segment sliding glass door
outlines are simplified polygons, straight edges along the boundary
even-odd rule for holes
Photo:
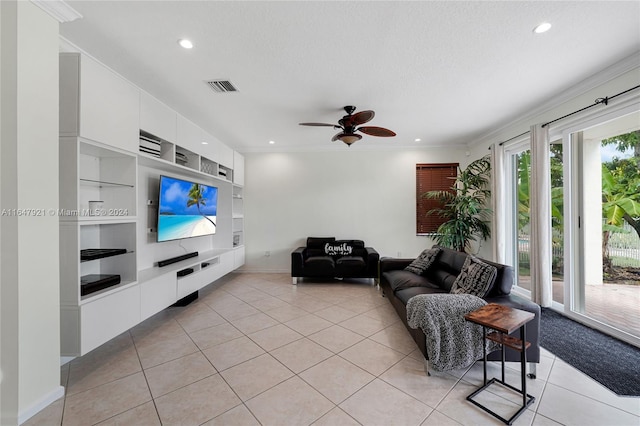
[[[517,289],[526,294],[530,294],[531,288],[530,263],[531,256],[530,235],[530,196],[531,154],[528,141],[514,145],[506,150],[507,176],[510,176],[510,189],[506,199],[511,211],[511,218],[508,228],[509,240],[507,244],[507,255],[515,270],[515,284]],[[553,300],[562,304],[564,297],[564,219],[563,206],[564,202],[563,167],[563,149],[562,140],[558,139],[551,144],[549,154],[551,158],[551,187],[552,246]]]
[[[507,263],[514,266],[514,285],[519,291],[529,294],[531,290],[530,263],[529,185],[531,173],[529,144],[526,140],[512,145],[505,149],[505,176],[507,176],[507,191],[505,199],[508,210],[506,233],[507,237],[506,245],[506,255]]]
[[[571,196],[569,209],[572,219],[573,244],[568,250],[572,275],[570,287],[565,289],[564,310],[585,318],[595,326],[617,334],[621,332],[640,338],[640,112],[635,112],[566,133],[565,139],[572,150]]]

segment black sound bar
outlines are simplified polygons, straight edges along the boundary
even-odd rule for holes
[[[196,251],[194,252],[188,253],[183,255],[167,259],[160,261],[158,261],[158,267],[162,267],[188,259],[194,257],[198,256],[200,254]]]

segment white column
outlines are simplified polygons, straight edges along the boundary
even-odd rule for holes
[[[4,214],[0,216],[0,365],[2,376],[0,396],[1,425],[10,425],[22,422],[64,394],[60,385],[59,314],[59,259],[58,218],[46,212],[58,206],[58,21],[31,2],[21,1],[1,1],[0,6],[0,99],[0,208]]]

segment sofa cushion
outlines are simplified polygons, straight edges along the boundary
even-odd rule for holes
[[[430,281],[446,291],[450,291],[454,282],[460,273],[468,255],[466,253],[457,251],[451,249],[438,246],[433,246],[440,248],[441,251],[435,260],[433,265],[426,271],[425,275]]]
[[[349,275],[358,274],[366,269],[366,263],[362,257],[356,256],[344,256],[337,259],[336,262],[336,271],[340,274]]]
[[[501,296],[510,294],[513,285],[513,281],[514,271],[512,266],[505,265],[486,260],[483,260],[487,263],[497,268],[497,274],[496,279],[494,284],[489,291],[488,296]]]
[[[313,257],[321,257],[326,255],[324,249],[310,248],[306,248],[305,251],[306,258]]]
[[[361,267],[364,267],[366,264],[363,258],[359,256],[344,256],[338,259],[337,258],[336,264],[339,265],[349,265]]]
[[[412,261],[410,265],[405,268],[405,270],[419,275],[423,275],[429,268],[434,262],[436,258],[440,251],[440,249],[436,247],[424,250],[417,258]]]
[[[335,263],[332,257],[328,256],[313,256],[308,258],[304,261],[304,265],[307,272],[311,274],[321,274],[324,272],[333,273],[335,267]]]
[[[428,279],[424,277],[405,270],[390,270],[392,271],[383,272],[383,275],[394,291],[414,287],[438,288],[437,286],[431,283]]]
[[[450,292],[453,294],[471,294],[483,298],[487,295],[494,283],[497,275],[497,268],[484,262],[472,255],[468,255],[462,268],[461,272],[453,284]]]
[[[308,236],[306,245],[307,249],[317,249],[324,250],[324,247],[326,243],[330,243],[335,242],[335,237],[309,237]]]
[[[406,306],[408,300],[417,295],[425,294],[429,294],[448,293],[443,290],[439,288],[434,288],[426,287],[420,286],[422,287],[415,287],[400,289],[393,294]]]

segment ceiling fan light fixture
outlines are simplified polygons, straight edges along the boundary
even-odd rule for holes
[[[355,134],[344,134],[337,138],[349,146],[362,138],[362,136]]]

